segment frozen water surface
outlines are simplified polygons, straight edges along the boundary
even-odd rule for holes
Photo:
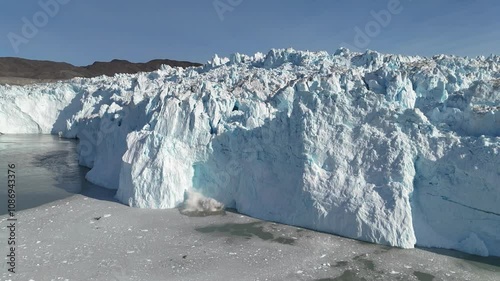
[[[420,249],[403,249],[367,243],[295,227],[259,220],[228,211],[225,215],[195,217],[182,215],[177,209],[157,210],[131,208],[117,203],[79,195],[21,212],[19,218],[18,274],[9,277],[6,270],[2,270],[1,280],[118,280],[122,281],[199,280],[447,280],[500,280],[500,258],[483,258],[454,252],[438,253],[439,251]],[[5,227],[6,223],[3,215],[1,226]],[[6,229],[2,229],[3,237]]]

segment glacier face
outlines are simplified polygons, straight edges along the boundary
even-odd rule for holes
[[[288,49],[250,56],[236,54],[228,58],[216,58],[202,67],[182,69],[164,67],[156,72],[72,80],[51,84],[21,87],[0,86],[0,133],[51,133],[79,139],[79,164],[92,168],[86,178],[92,182],[117,191],[117,199],[131,206],[146,208],[173,208],[182,203],[186,189],[197,192],[254,217],[300,226],[372,242],[408,248],[416,245],[456,249],[475,254],[500,256],[500,184],[500,154],[500,56],[480,57],[474,59],[444,56],[428,58],[385,55],[376,52],[354,53],[341,48],[335,54],[304,52]]]

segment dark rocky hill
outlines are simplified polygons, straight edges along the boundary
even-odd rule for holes
[[[91,65],[79,67],[67,63],[47,61],[32,60],[19,58],[6,57],[0,59],[0,84],[9,84],[22,85],[32,83],[53,81],[70,79],[76,77],[94,77],[102,75],[112,76],[118,73],[130,73],[147,72],[157,70],[162,64],[178,67],[200,66],[201,64],[184,61],[179,61],[163,59],[158,59],[143,63],[134,63],[124,60],[113,60],[110,62],[96,62]]]

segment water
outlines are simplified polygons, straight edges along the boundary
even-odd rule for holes
[[[60,138],[48,135],[0,135],[0,200],[1,204],[0,215],[7,214],[7,173],[9,164],[16,164],[16,210],[18,211],[36,207],[48,203],[71,196],[77,193],[90,193],[97,189],[101,193],[112,193],[113,191],[104,190],[100,187],[93,185],[84,179],[88,169],[78,165],[76,149],[77,141]]]

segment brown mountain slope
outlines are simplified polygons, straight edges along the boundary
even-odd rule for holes
[[[47,61],[30,60],[19,58],[5,57],[7,58],[0,58],[0,84],[9,84],[22,85],[32,83],[53,81],[70,79],[76,77],[94,77],[102,75],[112,76],[118,73],[130,73],[147,72],[157,70],[163,64],[175,67],[179,67],[200,66],[201,64],[183,61],[167,60],[153,60],[146,63],[134,63],[124,60],[114,60],[110,62],[97,62],[88,66],[79,67],[66,63]]]

